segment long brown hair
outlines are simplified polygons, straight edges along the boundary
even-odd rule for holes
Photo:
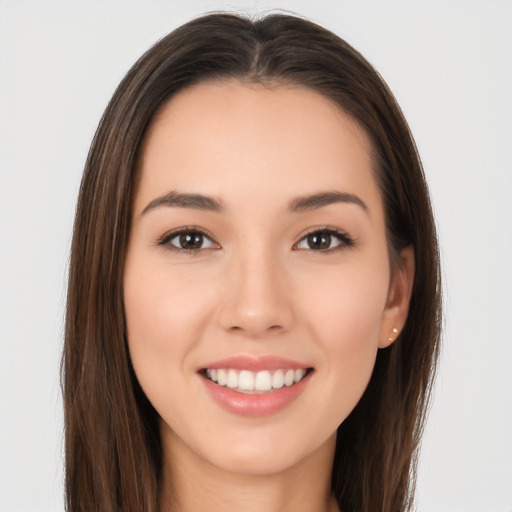
[[[379,350],[372,378],[360,402],[338,430],[331,489],[343,511],[404,511],[412,506],[418,445],[424,424],[439,348],[441,309],[439,258],[435,227],[422,167],[410,130],[390,90],[370,64],[347,43],[330,32],[306,20],[286,15],[273,15],[254,21],[230,14],[211,14],[188,22],[158,42],[132,67],[120,84],[101,119],[87,159],[78,199],[71,254],[62,378],[65,410],[66,502],[68,512],[91,511],[158,512],[162,458],[156,413],[138,385],[131,365],[126,338],[123,305],[123,269],[136,181],[138,149],[157,108],[178,91],[200,81],[232,79],[269,85],[299,85],[313,89],[337,103],[363,127],[372,142],[376,176],[384,201],[391,261],[405,245],[413,244],[415,252],[415,278],[408,320],[398,339],[388,348]]]

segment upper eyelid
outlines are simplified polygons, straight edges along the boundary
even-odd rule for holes
[[[216,239],[211,233],[203,228],[196,226],[185,226],[179,228],[173,229],[168,231],[158,238],[157,244],[162,244],[183,233],[195,232],[200,234],[211,240],[214,243],[220,246],[219,242]]]
[[[293,248],[297,248],[298,245],[307,237],[312,234],[319,233],[328,233],[329,235],[337,237],[341,243],[340,245],[349,248],[353,247],[357,245],[357,240],[353,237],[346,231],[340,228],[330,225],[325,226],[318,226],[310,228],[304,232],[298,237],[296,242],[293,244]],[[324,251],[316,251],[325,253],[336,249],[336,247],[332,249],[328,249]]]
[[[168,231],[156,240],[158,245],[168,241],[174,237],[186,232],[196,232],[210,239],[214,243],[220,246],[220,245],[215,236],[205,229],[197,226],[192,225],[173,229]],[[330,225],[320,225],[311,227],[302,232],[298,236],[293,244],[295,246],[306,237],[312,234],[320,232],[329,232],[330,234],[337,235],[342,238],[346,238],[355,243],[355,239],[346,231],[340,228]]]
[[[163,238],[171,236],[175,236],[183,233],[196,232],[208,237],[214,240],[215,238],[209,231],[203,228],[196,226],[184,226],[178,228],[172,229],[166,232],[161,238]]]
[[[348,232],[340,228],[330,225],[324,225],[322,226],[316,226],[309,228],[301,233],[297,238],[297,242],[301,240],[308,235],[320,232],[328,232],[332,234],[337,234],[341,236],[347,237],[353,239]]]

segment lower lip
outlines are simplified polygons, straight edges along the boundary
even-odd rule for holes
[[[292,403],[304,390],[308,383],[311,373],[310,371],[301,381],[288,387],[284,387],[275,390],[260,394],[246,394],[235,391],[225,386],[221,386],[202,376],[201,377],[206,387],[216,402],[226,410],[237,415],[255,417],[266,416],[274,414],[282,410]]]

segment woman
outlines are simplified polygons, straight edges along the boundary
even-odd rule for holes
[[[66,485],[68,510],[243,510],[392,511],[408,509],[412,505],[417,449],[425,418],[438,351],[440,316],[439,264],[434,223],[421,166],[411,134],[395,100],[376,72],[354,49],[328,31],[297,17],[274,15],[255,22],[228,14],[213,14],[191,21],[160,41],[141,58],[122,81],[103,116],[88,157],[77,208],[71,258],[63,372],[66,436]]]

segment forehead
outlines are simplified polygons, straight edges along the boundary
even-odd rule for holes
[[[170,189],[186,190],[224,197],[232,192],[240,194],[247,188],[250,198],[260,193],[268,200],[277,195],[292,197],[318,191],[353,188],[346,192],[373,193],[380,197],[373,176],[371,145],[365,133],[353,119],[329,99],[310,89],[284,86],[267,87],[257,84],[243,84],[237,81],[215,83],[203,83],[183,90],[165,103],[153,120],[144,141],[140,163],[141,176],[140,193],[146,201],[152,198],[148,196]]]

